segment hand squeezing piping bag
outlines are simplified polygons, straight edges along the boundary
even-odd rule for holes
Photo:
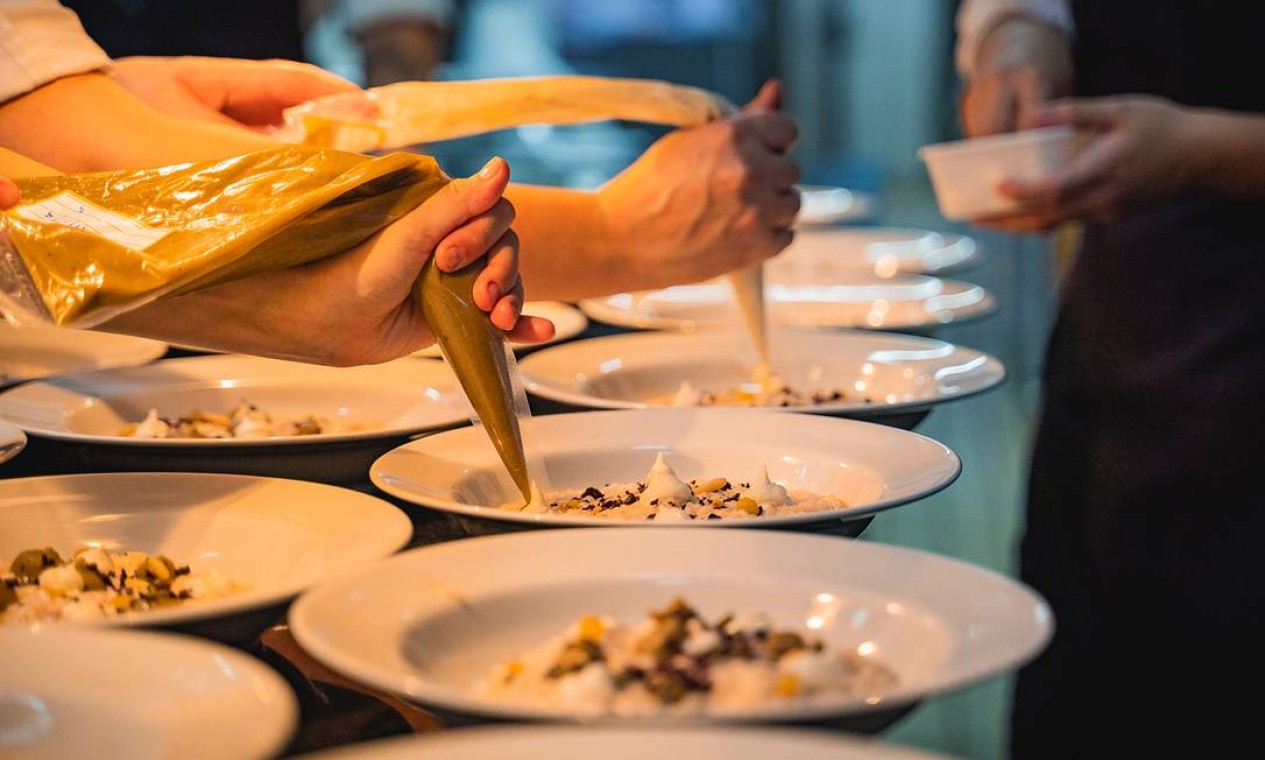
[[[504,334],[490,322],[489,316],[473,302],[473,284],[487,262],[482,258],[455,273],[443,272],[435,265],[433,257],[425,266],[414,287],[414,293],[447,361],[452,368],[500,458],[526,501],[530,501],[530,478],[518,419],[529,415],[526,395],[518,378],[515,360]]]

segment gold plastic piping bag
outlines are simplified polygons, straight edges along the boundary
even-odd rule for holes
[[[518,418],[529,415],[525,393],[518,379],[512,351],[503,333],[491,323],[488,315],[473,302],[473,283],[486,264],[483,258],[454,273],[442,272],[431,257],[414,287],[414,295],[420,302],[427,322],[436,335],[441,350],[465,392],[494,447],[526,502],[530,500],[530,479]]]
[[[768,350],[764,293],[763,263],[761,262],[739,270],[729,273],[727,277],[734,291],[738,308],[742,317],[744,325],[756,351],[757,359],[763,367],[771,367]]]

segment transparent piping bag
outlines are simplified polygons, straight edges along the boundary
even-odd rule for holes
[[[411,81],[327,96],[285,109],[283,125],[274,131],[274,136],[284,141],[359,152],[398,148],[531,124],[568,125],[615,119],[684,127],[696,126],[722,117],[735,109],[725,98],[705,90],[657,80],[576,75],[504,78],[454,81]]]

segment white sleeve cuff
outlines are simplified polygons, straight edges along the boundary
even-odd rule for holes
[[[989,33],[1008,17],[1021,16],[1049,25],[1069,35],[1073,32],[1074,26],[1070,10],[1065,0],[964,0],[957,11],[956,22],[958,37],[955,54],[955,61],[959,74],[966,79],[974,73],[981,46]]]
[[[0,103],[33,90],[58,78],[107,68],[111,62],[105,52],[88,37],[78,19],[77,15],[54,0],[27,0],[23,2],[0,2]]]
[[[398,19],[413,19],[431,22],[444,29],[452,25],[456,10],[453,0],[349,0],[344,3],[347,29],[353,33],[381,20]]]

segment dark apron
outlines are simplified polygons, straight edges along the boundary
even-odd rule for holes
[[[1012,757],[1168,757],[1184,751],[1213,758],[1213,744],[1252,739],[1265,731],[1258,688],[1265,684],[1265,325],[1265,204],[1188,197],[1108,225],[1090,225],[1066,287],[1047,355],[1044,404],[1031,467],[1027,523],[1021,554],[1021,577],[1048,598],[1056,616],[1056,636],[1049,650],[1019,673],[1012,719]],[[1078,96],[1149,92],[1192,105],[1265,112],[1265,20],[1256,3],[1085,0],[1076,4]],[[1229,696],[1247,691],[1242,703]]]

